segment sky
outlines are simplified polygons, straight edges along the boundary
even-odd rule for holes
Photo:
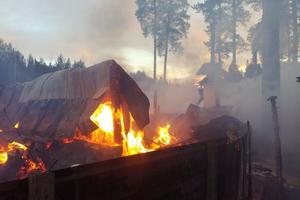
[[[54,61],[61,52],[65,57],[69,57],[73,60],[83,59],[88,66],[95,64],[108,59],[114,59],[128,71],[134,72],[138,70],[145,71],[148,75],[152,76],[153,56],[153,40],[150,38],[144,38],[139,23],[134,14],[136,9],[135,0],[34,0],[0,0],[0,38],[11,43],[26,56],[30,54],[38,58],[43,58],[47,61]],[[206,27],[203,21],[203,17],[192,10],[188,11],[191,16],[190,22],[191,27],[187,38],[182,40],[184,50],[181,55],[169,55],[168,76],[171,79],[180,79],[192,77],[202,64],[209,61],[209,56],[208,51],[203,42],[208,38],[204,31]],[[162,76],[163,70],[163,59],[159,59],[158,68],[158,76]],[[243,55],[239,61],[239,64],[244,64],[246,59]],[[194,4],[197,0],[189,0],[189,4]]]

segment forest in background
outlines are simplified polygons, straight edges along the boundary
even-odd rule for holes
[[[71,62],[70,58],[66,58],[61,54],[59,55],[54,63],[46,63],[43,58],[36,59],[30,54],[27,59],[23,54],[12,46],[13,45],[2,40],[0,40],[0,85],[4,85],[18,82],[22,82],[29,81],[43,74],[65,69],[74,68],[84,68],[85,64],[82,60]]]

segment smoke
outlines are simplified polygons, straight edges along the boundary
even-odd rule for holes
[[[221,104],[223,105],[232,106],[231,114],[244,122],[249,120],[253,128],[254,152],[255,161],[260,161],[270,166],[274,166],[274,148],[273,150],[274,132],[272,118],[271,104],[262,96],[261,81],[261,77],[253,79],[245,79],[241,82],[236,84],[231,84],[218,88],[221,95]],[[300,98],[300,84],[296,82],[296,76],[300,73],[300,69],[298,65],[290,65],[282,64],[281,69],[281,90],[277,102],[279,116],[281,140],[282,140],[282,148],[284,164],[284,169],[286,173],[286,176],[299,176],[300,172],[299,151],[300,153],[300,134],[299,136],[300,125],[299,121],[300,117]]]
[[[230,108],[230,114],[245,123],[249,120],[253,130],[253,154],[255,162],[260,162],[271,168],[274,166],[274,133],[272,117],[271,104],[266,98],[262,96],[262,81],[260,77],[250,79],[244,78],[241,82],[237,83],[222,82],[222,84],[216,84],[221,106],[225,106]],[[277,102],[279,116],[281,140],[282,140],[282,149],[285,175],[287,178],[296,177],[299,179],[300,169],[299,155],[300,149],[300,125],[299,121],[300,117],[300,83],[296,83],[296,76],[300,74],[300,67],[295,65],[290,65],[282,64],[281,69],[281,91],[278,97]],[[166,113],[179,114],[184,113],[190,104],[195,104],[199,98],[197,88],[192,82],[181,83],[179,84],[174,83],[167,85],[163,84],[159,84],[155,86],[146,81],[139,81],[138,83],[153,104],[154,89],[158,87],[158,102],[161,113]]]
[[[48,61],[53,61],[61,52],[65,57],[69,57],[73,60],[83,59],[88,65],[92,65],[108,59],[115,59],[121,64],[128,67],[129,72],[137,69],[145,71],[149,74],[152,74],[153,42],[151,38],[144,38],[139,24],[134,14],[136,9],[135,1],[88,0],[84,1],[59,0],[47,1],[30,0],[26,1],[10,0],[12,1],[1,1],[0,6],[4,8],[0,14],[0,28],[1,36],[5,41],[10,42],[26,56],[31,54],[35,57],[41,57]],[[205,59],[199,56],[206,51],[203,41],[206,36],[201,26],[203,21],[201,15],[194,15],[191,20],[192,27],[188,38],[183,40],[185,50],[181,56],[170,56],[169,69],[169,77],[173,78],[177,76],[186,77],[190,76],[201,64]],[[159,74],[162,74],[163,59],[159,59]],[[141,60],[139,52],[147,52],[142,56],[146,58]],[[134,51],[127,52],[127,49],[133,49]]]

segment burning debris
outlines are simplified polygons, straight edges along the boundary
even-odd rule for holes
[[[145,141],[143,128],[149,123],[149,101],[136,84],[115,61],[106,61],[102,63],[86,69],[76,69],[66,70],[44,75],[30,82],[19,85],[12,85],[2,88],[0,96],[1,108],[0,119],[0,127],[4,129],[0,139],[11,140],[12,134],[15,139],[6,145],[0,145],[0,168],[9,164],[11,157],[18,157],[22,162],[15,177],[23,179],[33,172],[44,172],[60,167],[54,167],[59,161],[52,160],[48,157],[56,157],[50,153],[55,152],[55,148],[64,145],[71,147],[73,143],[78,143],[84,155],[87,148],[104,149],[112,150],[116,154],[110,157],[126,156],[149,152],[173,144],[176,140],[176,135],[169,132],[170,125],[166,124],[157,127],[153,138]],[[112,149],[121,149],[120,154]],[[70,162],[69,166],[77,163]]]
[[[100,192],[104,199],[111,196],[111,191],[104,188],[114,188],[113,196],[121,198],[129,194],[140,196],[144,195],[144,191],[137,188],[146,186],[150,199],[155,197],[157,189],[169,191],[173,191],[170,197],[182,199],[187,194],[203,198],[215,194],[221,196],[236,197],[238,184],[241,150],[234,147],[241,142],[243,124],[231,117],[222,117],[212,121],[206,126],[199,126],[203,117],[208,120],[211,115],[203,114],[199,107],[191,105],[185,114],[178,118],[172,123],[167,123],[171,117],[157,116],[151,126],[145,127],[149,122],[149,103],[147,98],[138,87],[114,61],[108,61],[86,70],[99,70],[103,72],[103,68],[116,74],[107,76],[113,80],[108,81],[110,85],[99,90],[94,95],[71,99],[63,94],[72,94],[66,91],[62,94],[52,89],[52,80],[59,81],[56,76],[63,74],[76,73],[69,70],[52,74],[41,82],[37,80],[18,87],[22,95],[14,94],[4,107],[1,117],[7,120],[2,121],[3,133],[0,134],[0,141],[10,141],[0,145],[0,175],[1,181],[7,181],[13,179],[23,179],[28,177],[29,195],[38,196],[52,195],[60,199],[72,198],[72,194],[81,199],[98,199]],[[1,192],[0,196],[10,199],[22,199],[28,189],[17,187],[5,187]],[[87,72],[79,70],[76,76],[83,76]],[[48,171],[52,172],[41,176],[31,176]],[[86,188],[85,181],[96,183]],[[22,192],[16,194],[7,192],[15,189]],[[62,79],[61,85],[71,85],[63,81],[71,79]],[[216,139],[212,145],[211,141],[199,142],[212,139]],[[238,138],[230,143],[231,136]],[[171,184],[156,185],[166,181]],[[47,187],[50,194],[42,192]],[[7,97],[2,93],[0,101]],[[212,162],[215,158],[219,162]],[[215,178],[212,174],[219,174]],[[131,186],[127,189],[124,185]],[[157,194],[165,194],[165,191]],[[32,113],[27,112],[32,109]],[[52,181],[48,181],[49,176]]]
[[[17,178],[21,179],[25,178],[30,174],[38,172],[42,172],[43,174],[47,170],[45,165],[40,157],[37,157],[33,158],[29,151],[29,148],[23,144],[14,141],[9,143],[8,142],[7,146],[0,146],[0,167],[1,167],[5,165],[9,162],[9,158],[14,157],[18,158],[19,160],[23,162],[23,164],[20,168],[16,175]]]

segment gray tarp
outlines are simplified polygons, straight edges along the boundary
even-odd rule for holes
[[[92,113],[102,101],[105,95],[109,94],[114,105],[125,105],[128,110],[132,115],[139,127],[142,128],[149,123],[149,103],[148,99],[131,77],[113,60],[109,60],[84,69],[70,69],[47,74],[41,76],[30,82],[2,87],[0,95],[0,128],[5,129],[13,125],[16,121],[20,121],[21,127],[28,134],[32,134],[29,132],[39,132],[39,134],[52,134],[56,136],[70,136],[72,131],[81,123],[86,121]]]

